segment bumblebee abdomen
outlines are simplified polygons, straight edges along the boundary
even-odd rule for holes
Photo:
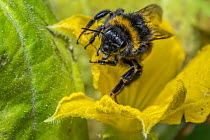
[[[143,42],[148,42],[148,41],[151,36],[152,35],[151,30],[145,21],[145,19],[139,14],[135,14],[131,13],[133,14],[127,14],[126,16],[130,21],[132,25],[133,29],[134,27],[136,31],[137,30],[139,37],[142,43]]]

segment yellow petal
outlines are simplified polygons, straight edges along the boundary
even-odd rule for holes
[[[207,117],[210,113],[210,60],[210,45],[209,45],[205,47],[197,54],[197,55],[185,68],[178,76],[169,83],[167,85],[156,100],[155,104],[164,104],[163,99],[168,98],[169,98],[174,95],[171,95],[171,91],[173,90],[174,85],[177,80],[182,80],[187,90],[187,93],[185,102],[183,106],[178,111],[171,115],[163,121],[162,120],[163,123],[176,124],[180,123],[181,119],[184,114],[185,121],[188,122],[200,123],[205,121]]]
[[[170,113],[180,107],[183,102],[185,95],[185,91],[183,86],[181,85],[174,93],[175,96],[170,100],[168,105],[158,106],[152,106],[143,112],[143,113],[137,109],[126,106],[120,105],[115,102],[107,95],[103,96],[99,101],[95,101],[92,99],[86,96],[82,93],[72,93],[69,97],[65,97],[60,101],[55,113],[52,117],[46,120],[46,122],[51,121],[55,121],[63,118],[70,117],[80,117],[90,119],[94,119],[99,121],[110,125],[122,131],[142,131],[143,135],[146,137],[152,127]]]
[[[166,102],[163,104],[159,104],[150,106],[143,111],[143,113],[146,117],[145,121],[144,119],[145,130],[144,130],[146,134],[148,134],[152,127],[156,124],[163,120],[175,112],[181,107],[185,100],[186,94],[186,89],[182,81],[177,81],[175,85],[176,85],[176,88],[170,93],[174,96],[172,96],[166,100],[163,99],[161,100]]]
[[[142,128],[141,118],[143,118],[141,112],[137,109],[132,108],[128,106],[124,106],[120,105],[113,101],[110,97],[106,95],[102,97],[99,101],[95,101],[92,99],[88,97],[83,93],[79,92],[80,93],[74,93],[69,96],[70,97],[65,97],[60,101],[55,113],[54,114],[51,118],[47,119],[46,122],[51,121],[55,121],[63,118],[70,117],[80,117],[90,119],[94,119],[107,124],[111,125],[116,128],[123,131],[134,131],[141,130]],[[134,127],[129,127],[132,126]]]
[[[71,17],[61,21],[58,23],[52,26],[48,26],[48,28],[54,31],[59,34],[61,34],[67,37],[77,38],[82,31],[81,27],[86,27],[83,25],[86,25],[91,18],[87,16],[79,15],[75,15]],[[87,40],[87,38],[85,37],[80,39],[82,40],[81,41],[84,42],[83,40]],[[96,27],[96,25],[92,26],[95,27]],[[87,43],[86,41],[85,43]],[[85,45],[84,43],[83,45]]]
[[[82,15],[75,15],[71,17],[63,20],[56,24],[51,26],[48,26],[48,28],[55,32],[55,33],[60,34],[68,38],[72,38],[77,39],[80,34],[83,30],[80,28],[84,28],[86,25],[91,19],[91,17]],[[93,34],[82,35],[79,41],[80,44],[84,46],[87,44],[89,40],[92,35]],[[96,23],[95,24],[94,23],[90,29],[95,29],[101,24]],[[88,49],[89,53],[91,53],[92,55],[94,49],[96,49],[93,47],[89,47]],[[98,39],[97,38],[93,44],[94,46],[98,46],[98,44],[100,44]]]

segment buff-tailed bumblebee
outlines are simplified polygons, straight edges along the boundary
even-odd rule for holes
[[[122,79],[119,82],[110,93],[110,96],[114,96],[116,101],[116,95],[120,93],[126,85],[130,84],[138,78],[139,78],[142,72],[142,65],[138,63],[145,59],[145,57],[149,55],[152,49],[152,40],[164,39],[168,38],[172,36],[172,34],[158,27],[161,22],[162,18],[162,11],[161,7],[155,4],[152,4],[136,12],[132,13],[124,13],[124,9],[118,9],[115,11],[105,10],[101,11],[94,16],[87,24],[79,36],[77,40],[77,45],[81,36],[85,34],[88,30],[95,34],[93,34],[85,48],[90,45],[94,42],[96,37],[99,36],[101,39],[101,44],[97,52],[97,56],[101,51],[105,55],[102,59],[94,62],[90,61],[92,63],[97,63],[103,65],[108,65],[115,66],[120,62],[127,64],[132,68],[126,72],[122,75]],[[104,21],[103,25],[98,26],[98,29],[93,30],[89,28],[96,22],[106,17],[105,21]],[[115,59],[113,60],[108,59],[112,56]]]

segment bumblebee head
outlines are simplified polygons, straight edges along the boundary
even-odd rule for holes
[[[124,39],[120,36],[119,36],[120,34],[113,30],[108,30],[110,31],[105,32],[103,36],[102,37],[100,48],[103,53],[107,55],[108,55],[118,52],[121,48],[125,46],[125,44],[124,46],[125,42]]]
[[[113,54],[111,53],[117,52],[118,48],[119,47],[112,42],[110,41],[112,40],[106,40],[105,38],[105,41],[102,41],[100,48],[102,52],[106,55]]]

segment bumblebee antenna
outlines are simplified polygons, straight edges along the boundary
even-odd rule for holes
[[[78,42],[80,38],[86,31],[90,31],[102,33],[102,32],[95,30],[94,30],[87,28],[80,28],[83,29],[83,30],[79,36],[76,43],[79,44],[79,42]]]
[[[101,33],[101,34],[105,36],[106,38],[106,36],[103,32],[102,33],[100,28],[100,30],[95,30],[87,28],[80,28],[84,30],[83,31],[79,36],[77,40],[77,44],[79,44],[79,42],[78,42],[80,38],[86,31],[90,31],[98,33],[97,35],[94,35],[94,38]],[[89,44],[85,46],[85,48],[89,45],[91,44]]]
[[[79,44],[79,40],[82,35],[87,31],[85,30],[83,30],[80,34],[78,38],[77,39],[76,44]]]
[[[93,30],[88,28],[82,28],[80,28],[85,30],[83,31],[88,31],[86,30],[90,31],[97,32],[102,34],[105,35],[103,32],[97,30]],[[84,34],[84,33],[83,32],[83,34]]]
[[[104,35],[103,32],[97,30],[93,30],[88,28],[82,28],[80,29],[84,29],[83,30],[79,36],[76,43],[79,44],[79,42],[78,42],[81,36],[87,31],[91,31],[100,33]]]

